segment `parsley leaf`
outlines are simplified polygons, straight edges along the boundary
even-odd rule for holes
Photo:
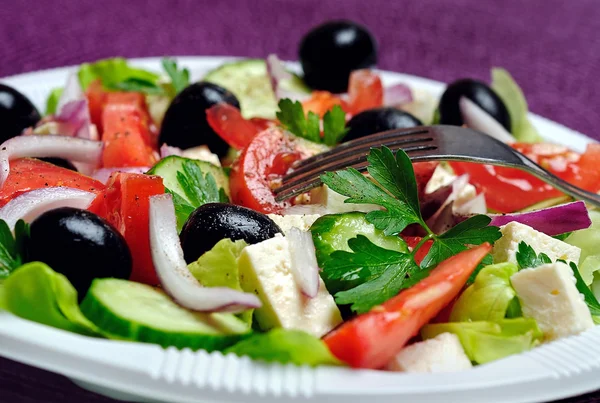
[[[437,237],[432,246],[429,252],[423,260],[421,266],[425,268],[432,268],[448,258],[467,249],[467,245],[478,245],[487,242],[492,243],[502,237],[498,227],[490,226],[491,218],[484,215],[476,215],[458,224],[443,234]]]
[[[411,277],[416,276],[420,279],[424,277],[423,273],[414,261],[412,255],[382,248],[374,244],[366,237],[360,234],[356,237],[349,240],[348,244],[352,252],[336,251],[331,254],[332,259],[327,260],[323,269],[323,275],[330,279],[338,280],[349,285],[348,289],[335,293],[335,299],[338,304],[352,304],[351,309],[359,314],[369,311],[373,306],[379,305],[397,294],[402,289],[413,284],[407,281],[407,275]],[[360,285],[354,286],[357,278],[363,281]]]
[[[164,69],[171,79],[171,83],[174,89],[176,94],[180,92],[189,85],[190,81],[190,74],[188,69],[186,68],[179,70],[177,66],[177,62],[175,60],[167,58],[162,58],[162,65]]]
[[[309,112],[307,117],[305,117],[302,105],[299,101],[293,102],[289,99],[286,98],[279,101],[278,105],[280,110],[276,114],[277,118],[283,126],[286,129],[295,135],[320,144],[321,140],[319,122],[319,116],[312,112]]]
[[[176,172],[176,178],[179,185],[181,193],[175,191],[167,188],[166,191],[172,195],[176,213],[178,230],[180,230],[191,213],[198,207],[207,203],[217,202],[228,203],[229,199],[224,189],[218,187],[214,177],[210,172],[203,173],[200,167],[192,161],[185,161],[182,165],[182,170]]]
[[[534,268],[544,264],[552,263],[551,259],[544,253],[536,254],[535,250],[530,246],[523,241],[521,241],[518,246],[518,249],[516,255],[516,259],[520,269],[529,268]]]
[[[345,127],[346,119],[346,114],[339,105],[335,105],[332,109],[326,112],[323,118],[323,142],[329,146],[334,146],[340,142],[347,132],[349,130]]]
[[[311,111],[305,115],[302,105],[299,101],[294,102],[289,99],[281,99],[278,105],[280,110],[276,114],[277,118],[283,127],[295,135],[317,143],[323,143],[329,146],[335,146],[344,136],[348,132],[345,126],[346,120],[346,114],[340,106],[336,105],[330,110],[326,112],[323,118],[323,137],[321,137],[320,120],[318,115]]]
[[[580,274],[579,270],[577,266],[574,262],[570,262],[569,265],[572,270],[574,275],[576,279],[576,287],[579,292],[584,295],[584,300],[590,310],[592,316],[600,316],[600,304],[593,293],[590,289],[585,283]]]
[[[15,228],[15,235],[14,237],[6,221],[0,220],[0,279],[8,277],[12,271],[21,266],[24,261],[24,244],[29,234],[29,226],[22,220],[17,221]]]

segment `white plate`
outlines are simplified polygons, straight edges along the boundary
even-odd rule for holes
[[[303,401],[352,403],[373,400],[379,402],[482,402],[534,402],[559,399],[600,389],[600,327],[595,328],[581,335],[565,339],[467,371],[447,374],[406,374],[378,371],[323,367],[315,369],[290,365],[266,364],[219,353],[180,351],[172,348],[165,350],[155,345],[94,339],[70,333],[21,319],[5,312],[0,312],[0,355],[67,376],[83,387],[105,395],[124,400],[174,402],[244,402]],[[0,81],[13,86],[28,96],[43,111],[46,97],[51,88],[63,85],[72,67],[55,69],[9,77]],[[538,116],[532,116],[533,123],[548,140],[565,144],[581,152],[592,140],[559,124]],[[421,78],[389,72],[382,72],[385,83],[402,82],[440,95],[444,84]],[[193,79],[200,78],[204,72],[221,64],[226,58],[180,57],[179,63],[191,69]],[[132,60],[135,65],[160,70],[159,58]]]

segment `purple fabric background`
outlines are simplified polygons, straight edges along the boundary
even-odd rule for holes
[[[5,0],[0,7],[0,77],[35,70],[72,64],[118,55],[128,57],[171,55],[232,55],[261,57],[276,51],[283,59],[295,59],[300,38],[313,25],[332,18],[349,18],[368,25],[380,42],[380,67],[445,81],[467,76],[488,80],[490,66],[501,66],[508,69],[524,89],[532,111],[557,121],[598,139],[600,134],[595,127],[600,123],[598,107],[600,56],[600,0],[345,0],[282,0],[260,1],[226,0],[199,1],[45,0]],[[0,358],[0,402],[106,402],[110,401],[79,389],[64,378]],[[571,402],[600,401],[589,395]]]

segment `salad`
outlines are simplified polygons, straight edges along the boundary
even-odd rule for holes
[[[589,191],[600,192],[600,144],[590,144],[583,154],[544,140],[527,118],[527,104],[521,89],[505,69],[492,68],[490,84],[467,78],[450,83],[440,98],[401,83],[385,87],[377,70],[377,42],[365,27],[346,21],[334,21],[316,27],[304,36],[298,50],[303,75],[294,73],[276,56],[227,62],[193,83],[188,70],[170,58],[162,59],[163,72],[141,70],[120,57],[81,64],[62,87],[51,91],[43,116],[19,90],[0,84],[0,308],[26,319],[90,337],[150,343],[183,349],[219,351],[266,361],[312,365],[336,365],[405,372],[435,372],[464,370],[589,330],[600,320],[600,213],[517,169],[461,162],[412,162],[403,151],[393,152],[384,145],[370,149],[366,173],[350,168],[321,175],[321,186],[292,199],[279,202],[273,193],[297,162],[346,142],[385,130],[435,124],[464,125],[504,141],[561,178]]]

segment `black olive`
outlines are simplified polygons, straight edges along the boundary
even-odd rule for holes
[[[351,71],[374,66],[377,62],[377,45],[373,36],[366,28],[351,21],[332,21],[313,28],[302,40],[299,49],[299,57],[304,73],[304,80],[309,87],[316,89],[325,90],[336,93],[345,92],[348,87],[349,78]]]
[[[198,82],[188,86],[175,97],[166,111],[161,127],[159,138],[159,143],[185,149],[201,145],[207,145],[212,152],[222,157],[228,153],[229,146],[221,137],[216,134],[208,124],[205,110],[218,103],[227,103],[239,109],[240,105],[238,99],[229,91],[215,84],[206,82]]]
[[[62,207],[45,212],[33,221],[30,226],[30,236],[26,246],[28,261],[40,261],[46,263],[57,272],[65,275],[78,292],[79,300],[83,299],[93,279],[111,277],[128,279],[132,269],[132,260],[129,248],[123,236],[105,220],[95,214],[88,211],[69,207]]]
[[[272,238],[278,233],[282,233],[281,229],[266,215],[244,207],[223,203],[209,203],[201,206],[192,213],[185,224],[180,235],[181,244],[186,262],[191,263],[195,261],[203,254],[213,248],[216,243],[223,239],[228,238],[232,240],[243,240],[249,244],[254,244]]]
[[[37,109],[27,97],[16,90],[4,84],[0,84],[0,143],[1,143],[13,137],[20,135],[23,130],[36,124],[41,118]]]
[[[505,105],[501,99],[489,86],[482,82],[471,79],[460,79],[448,85],[440,100],[439,106],[440,120],[440,124],[453,125],[461,126],[464,122],[460,112],[459,101],[463,96],[471,100],[489,114],[496,120],[509,132],[511,132],[511,122],[509,113]]]
[[[392,107],[383,107],[364,111],[352,117],[347,124],[348,131],[343,140],[346,141],[352,140],[372,134],[388,130],[414,127],[424,125],[421,121],[409,113]]]
[[[77,172],[78,172],[77,168],[69,161],[61,158],[51,157],[46,157],[42,158],[38,158],[41,160],[63,168]]]

